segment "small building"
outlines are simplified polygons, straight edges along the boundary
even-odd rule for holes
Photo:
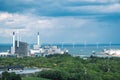
[[[10,54],[7,52],[1,52],[0,55],[0,57],[6,57]]]

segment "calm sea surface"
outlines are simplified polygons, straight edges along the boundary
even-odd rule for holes
[[[51,46],[55,46],[54,45],[59,47],[60,49],[65,50],[65,49],[69,50],[69,53],[73,55],[91,55],[93,51],[94,51],[99,54],[103,49],[120,49],[120,44],[110,44],[112,45],[106,44],[98,44],[100,45],[90,44],[86,45],[80,44],[73,44],[75,45],[69,44],[63,44],[65,45],[58,44],[54,44]],[[0,52],[4,52],[11,49],[9,48],[13,45],[11,44],[0,44]],[[48,44],[43,44],[42,47],[47,46],[45,45],[50,45]],[[30,45],[30,48],[32,48],[32,45]]]

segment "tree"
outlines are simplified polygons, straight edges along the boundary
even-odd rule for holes
[[[10,74],[6,71],[2,73],[2,80],[9,80]]]
[[[41,71],[38,75],[38,77],[40,77],[54,80],[67,80],[67,75],[64,71],[56,70],[43,70],[45,71]]]
[[[20,76],[20,75],[17,74],[13,72],[11,73],[9,73],[5,71],[5,72],[2,73],[2,80],[22,80]]]

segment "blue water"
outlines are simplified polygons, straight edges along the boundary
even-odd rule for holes
[[[9,51],[12,45],[10,44],[0,44],[0,52],[6,52],[8,49]]]
[[[75,55],[91,55],[93,52],[94,51],[98,54],[102,54],[100,53],[104,50],[102,49],[120,49],[120,44],[112,44],[111,46],[108,44],[99,44],[98,46],[94,44],[90,44],[85,46],[86,45],[78,44],[74,45],[74,47],[71,43],[71,45],[65,45],[62,47],[59,45],[62,50],[67,49],[68,49],[70,54]]]
[[[99,44],[98,46],[94,44],[89,44],[85,46],[86,45],[80,44],[75,44],[74,46],[71,44],[63,44],[65,45],[57,44],[52,44],[52,46],[55,45],[56,47],[56,45],[63,50],[67,49],[68,51],[69,49],[69,53],[73,55],[88,55],[92,54],[92,51],[94,51],[99,54],[103,49],[120,49],[120,44],[111,44],[111,46],[108,44]],[[9,44],[0,44],[0,52],[4,52],[11,49],[9,48],[13,45]],[[42,47],[47,46],[45,45],[50,45],[48,44],[43,44]],[[32,48],[32,45],[30,45],[30,48]]]

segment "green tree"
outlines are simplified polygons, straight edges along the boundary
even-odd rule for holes
[[[17,74],[13,72],[11,73],[9,73],[5,71],[5,72],[2,73],[2,80],[21,80],[21,79],[20,75]]]
[[[38,75],[38,77],[40,77],[54,80],[67,80],[67,75],[64,71],[56,70],[43,70],[45,71],[41,71]]]
[[[10,74],[6,71],[2,73],[2,80],[9,80],[10,76]]]

